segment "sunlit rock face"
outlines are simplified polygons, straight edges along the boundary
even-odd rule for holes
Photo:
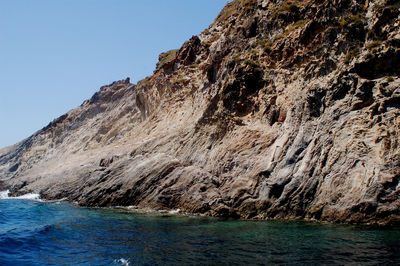
[[[15,195],[33,192],[46,199],[65,199],[89,206],[135,206],[139,208],[172,209],[209,215],[262,219],[298,219],[340,222],[393,224],[400,222],[400,78],[400,6],[397,1],[353,1],[347,0],[325,1],[271,1],[236,0],[226,6],[208,29],[184,43],[181,49],[163,53],[154,74],[134,85],[127,79],[103,87],[94,96],[22,142],[0,151],[0,186]]]

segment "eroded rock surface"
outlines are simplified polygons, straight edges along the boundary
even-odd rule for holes
[[[58,118],[29,138],[13,146],[0,151],[0,185],[16,194],[35,192],[48,199],[65,199],[89,206],[137,206],[141,208],[172,209],[211,215],[261,219],[313,219],[337,222],[398,224],[400,220],[400,81],[399,77],[400,49],[400,5],[398,1],[383,0],[371,1],[360,0],[308,1],[236,0],[226,6],[210,27],[184,44],[181,49],[162,54],[154,74],[134,86],[128,79],[105,86],[79,107]]]

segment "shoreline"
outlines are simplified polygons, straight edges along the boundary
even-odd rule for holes
[[[119,206],[97,207],[81,205],[76,202],[70,201],[66,198],[56,200],[42,199],[40,198],[40,194],[30,193],[15,197],[9,197],[3,198],[2,196],[6,191],[0,191],[0,200],[27,200],[45,203],[60,203],[62,202],[74,205],[75,207],[87,209],[116,211],[131,214],[135,214],[148,216],[165,217],[193,217],[236,221],[256,221],[294,223],[306,223],[324,225],[354,226],[359,226],[371,228],[384,229],[384,230],[391,229],[400,230],[400,216],[395,224],[374,222],[368,223],[358,223],[340,222],[321,220],[301,218],[270,218],[262,219],[252,218],[248,219],[240,217],[241,218],[226,216],[215,216],[199,213],[193,213],[182,211],[179,209],[161,209],[141,208],[137,206]]]

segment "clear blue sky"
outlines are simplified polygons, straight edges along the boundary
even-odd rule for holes
[[[178,48],[193,35],[197,35],[211,24],[228,0],[0,0],[0,148],[13,144],[31,135],[57,117],[82,103],[102,86],[127,77],[131,77],[131,82],[135,82],[151,74],[154,69],[159,54],[164,51]]]

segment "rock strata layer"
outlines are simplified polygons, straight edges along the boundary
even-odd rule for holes
[[[135,85],[127,79],[103,87],[91,98],[25,140],[0,151],[0,186],[15,195],[34,192],[46,199],[66,199],[87,206],[133,206],[156,209],[179,209],[186,212],[254,219],[298,219],[353,223],[400,224],[400,218],[400,5],[399,1],[383,0],[286,1],[272,0],[235,0],[226,6],[211,26],[198,36],[194,36],[179,49],[163,53],[154,74]]]

